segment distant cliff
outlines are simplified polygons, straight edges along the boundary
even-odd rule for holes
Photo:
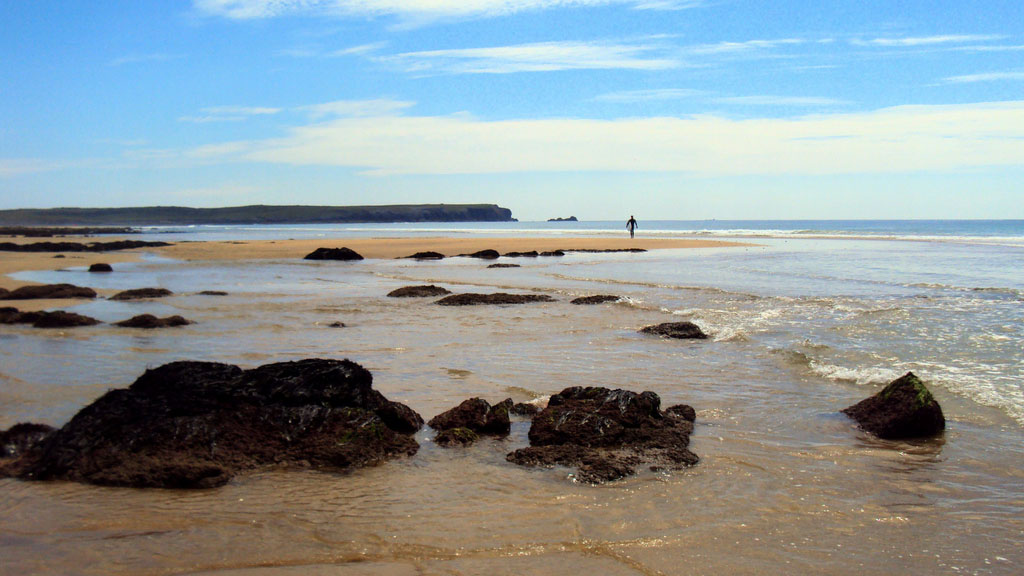
[[[343,206],[275,206],[259,205],[218,208],[158,207],[108,208],[64,208],[0,210],[0,225],[17,226],[80,226],[113,225],[125,226],[206,224],[210,225],[253,224],[376,223],[409,222],[500,222],[513,221],[511,210],[492,204],[424,204],[419,205]]]

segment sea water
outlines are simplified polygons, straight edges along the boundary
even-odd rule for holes
[[[8,573],[157,574],[203,573],[446,574],[551,574],[588,570],[603,574],[828,573],[840,574],[937,573],[1013,574],[1022,571],[1024,526],[1024,227],[1020,222],[641,222],[640,233],[664,236],[734,237],[753,245],[622,254],[569,253],[563,257],[505,259],[522,267],[492,270],[478,260],[323,262],[180,262],[151,256],[108,275],[88,274],[83,267],[20,274],[19,279],[121,289],[162,285],[177,295],[147,302],[97,300],[73,308],[108,323],[141,313],[181,314],[197,323],[177,330],[140,331],[106,325],[62,331],[0,326],[0,428],[25,420],[59,425],[109,388],[127,386],[147,368],[183,358],[249,366],[308,357],[352,358],[374,372],[374,387],[429,418],[472,396],[537,402],[570,385],[653,390],[668,404],[691,403],[699,414],[691,448],[703,459],[695,468],[669,473],[642,471],[633,478],[598,487],[574,483],[570,469],[526,469],[505,462],[504,454],[527,444],[528,421],[516,421],[511,436],[456,450],[437,448],[424,428],[417,456],[345,475],[284,469],[240,476],[223,488],[199,492],[99,488],[72,484],[0,480],[0,555]],[[182,241],[421,235],[558,235],[570,250],[574,236],[624,234],[624,222],[251,227],[147,228],[146,237]],[[948,431],[938,439],[908,442],[877,441],[838,413],[909,370],[923,378],[945,410]],[[552,295],[557,301],[519,306],[448,308],[428,300],[386,298],[392,288],[426,282],[461,292],[526,292]],[[710,342],[672,342],[636,333],[644,325],[690,319],[711,334]],[[600,306],[571,306],[571,297],[614,293],[620,301]],[[199,296],[201,290],[225,290],[229,296]]]

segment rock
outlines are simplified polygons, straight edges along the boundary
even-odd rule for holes
[[[18,323],[21,313],[16,307],[0,307],[0,324],[11,324]]]
[[[101,323],[97,319],[75,313],[62,311],[61,310],[49,312],[23,313],[21,317],[24,324],[27,317],[33,317],[32,326],[38,328],[63,328],[95,325]]]
[[[427,424],[432,428],[439,431],[464,428],[479,434],[499,435],[503,436],[508,434],[510,430],[509,412],[513,405],[512,400],[507,399],[493,406],[481,398],[470,398],[457,406],[431,419]]]
[[[942,432],[945,427],[945,420],[940,406],[920,379],[910,371],[903,376],[893,381],[877,394],[841,411],[855,420],[862,429],[884,439],[895,439],[933,436]]]
[[[353,261],[364,260],[363,256],[352,250],[346,247],[340,248],[319,248],[303,258],[307,260],[330,260]]]
[[[52,257],[56,259],[62,259],[67,257],[63,254],[57,254]]]
[[[344,322],[336,321],[328,325],[328,327],[333,328],[343,328],[347,326]]]
[[[223,485],[237,473],[266,466],[301,466],[342,471],[381,463],[389,458],[414,454],[419,447],[412,435],[423,422],[410,408],[390,401],[372,387],[372,374],[357,364],[346,360],[310,359],[266,365],[248,370],[221,363],[181,361],[147,371],[127,389],[112,390],[76,414],[64,427],[11,463],[0,465],[0,475],[33,480],[70,480],[105,485],[176,488],[205,488]]]
[[[560,250],[549,251],[541,252],[540,255],[542,257],[549,257],[553,256],[560,257],[565,255],[564,251]]]
[[[24,286],[9,292],[1,298],[8,300],[39,299],[93,298],[97,296],[96,292],[89,288],[76,286],[69,284],[53,284],[49,285],[40,285]]]
[[[426,251],[422,252],[419,252],[409,256],[404,257],[408,259],[425,260],[439,260],[444,259],[444,255],[440,253],[431,251]]]
[[[696,418],[696,412],[694,408],[688,405],[674,405],[665,410],[666,415],[682,418],[690,422],[695,422]]]
[[[566,218],[559,217],[548,219],[548,222],[578,222],[578,219],[574,216],[570,216]]]
[[[418,286],[410,286],[399,288],[388,293],[387,297],[433,297],[451,294],[451,291],[444,288],[433,285],[422,285]]]
[[[475,442],[479,439],[479,435],[475,432],[467,428],[460,427],[441,431],[435,436],[433,440],[437,445],[446,447],[455,446],[462,446],[469,445]]]
[[[521,266],[517,264],[498,263],[487,266],[487,268],[518,268]]]
[[[635,467],[643,464],[671,468],[691,466],[698,462],[698,457],[688,449],[689,437],[693,429],[693,422],[680,415],[681,410],[660,411],[660,397],[651,391],[639,393],[618,389],[572,387],[552,396],[547,407],[534,417],[529,433],[530,447],[517,450],[507,455],[507,461],[528,466],[546,466],[563,465],[577,468],[577,479],[584,482],[597,483],[613,480],[635,473]]]
[[[547,295],[498,293],[490,294],[470,294],[454,294],[441,299],[436,304],[448,306],[480,305],[487,304],[494,305],[505,304],[519,304],[535,302],[551,302],[556,300]]]
[[[500,254],[496,250],[490,249],[486,249],[470,254],[464,254],[460,256],[466,257],[470,257],[482,259],[496,259],[500,257]]]
[[[171,246],[171,244],[163,242],[153,242],[129,240],[122,241],[96,242],[85,244],[78,242],[39,242],[24,244],[18,244],[7,242],[0,243],[0,251],[29,252],[101,252],[132,249],[144,247],[160,247]]]
[[[112,265],[105,263],[95,263],[89,266],[88,272],[112,272],[113,270]]]
[[[151,314],[138,315],[126,320],[114,323],[117,326],[125,327],[151,329],[155,328],[183,326],[193,323],[179,315],[170,316],[165,318],[159,318]]]
[[[197,293],[197,295],[210,296],[227,296],[229,292],[221,291],[211,290],[202,291]]]
[[[506,257],[538,257],[539,253],[535,250],[534,251],[522,252],[510,252],[503,255]]]
[[[10,291],[4,288],[0,288],[0,299],[5,299],[6,295],[8,295]]]
[[[686,321],[682,322],[665,323],[646,327],[640,330],[641,333],[658,335],[669,338],[680,339],[707,339],[708,337],[697,325],[691,322]]]
[[[51,435],[56,430],[49,425],[29,423],[20,423],[5,431],[0,432],[0,463],[5,459],[18,458],[27,451]]]
[[[173,292],[164,288],[141,288],[122,291],[110,297],[109,300],[122,301],[157,298],[173,295]]]
[[[529,403],[517,403],[512,406],[510,413],[522,416],[532,417],[539,413],[541,409],[537,405]]]
[[[570,304],[583,305],[592,305],[618,301],[621,297],[613,295],[592,295],[594,296],[579,297],[571,300]]]

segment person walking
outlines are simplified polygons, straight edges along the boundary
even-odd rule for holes
[[[631,238],[635,237],[634,236],[634,231],[637,226],[637,222],[632,214],[626,224],[628,230]]]

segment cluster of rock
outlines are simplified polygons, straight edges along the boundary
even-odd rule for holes
[[[0,243],[0,251],[21,252],[101,252],[125,250],[141,248],[171,246],[172,244],[164,242],[155,242],[131,240],[120,240],[118,241],[85,243],[75,242],[40,242],[21,244],[6,242]]]
[[[102,322],[94,318],[76,313],[61,310],[51,311],[21,311],[14,307],[0,307],[0,324],[29,324],[36,328],[66,328],[97,325]],[[123,321],[115,322],[115,326],[138,328],[156,328],[180,326],[191,324],[192,322],[178,315],[161,318],[148,314],[142,314]]]
[[[538,294],[522,294],[500,293],[485,294],[471,293],[465,293],[463,294],[453,294],[445,297],[437,301],[436,304],[444,306],[492,305],[520,304],[538,302],[551,302],[555,301],[551,296]]]

